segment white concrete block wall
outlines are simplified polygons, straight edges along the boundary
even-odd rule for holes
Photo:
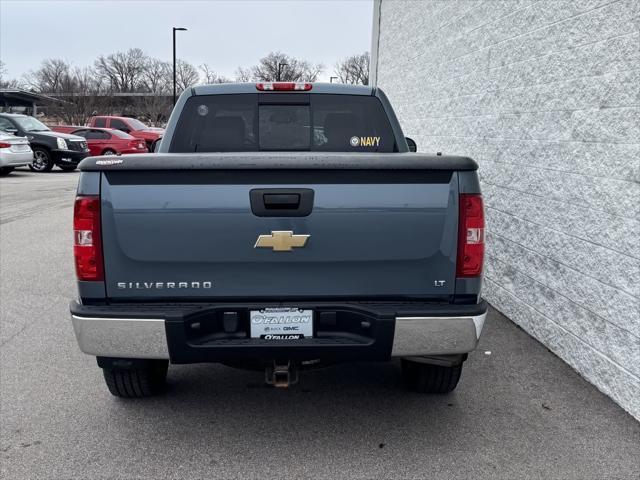
[[[469,155],[478,161],[488,220],[485,298],[640,420],[640,0],[457,0],[415,1],[375,0],[373,77],[392,101],[406,135],[415,139],[420,151]]]

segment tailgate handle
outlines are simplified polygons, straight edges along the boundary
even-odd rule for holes
[[[300,217],[309,215],[313,208],[314,194],[314,190],[302,188],[298,189],[289,189],[267,188],[265,189],[252,189],[250,192],[250,198],[251,208],[254,215],[262,217]]]
[[[293,193],[293,194],[274,193],[272,194],[263,194],[263,201],[266,209],[297,209],[300,204],[300,194]]]

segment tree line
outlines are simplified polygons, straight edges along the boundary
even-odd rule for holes
[[[47,114],[58,117],[64,122],[70,124],[83,124],[93,113],[133,115],[155,125],[166,121],[171,110],[171,94],[173,90],[173,72],[171,63],[150,56],[137,47],[126,51],[99,56],[91,66],[78,67],[62,59],[45,59],[39,68],[26,74],[21,79],[6,80],[4,65],[0,61],[0,87],[14,87],[60,98],[63,102],[52,104],[47,107]],[[180,59],[176,64],[176,83],[178,94],[193,85],[236,82],[271,81],[303,81],[314,82],[325,69],[323,63],[315,64],[278,51],[269,53],[252,66],[237,68],[233,79],[219,74],[208,64],[195,65]],[[339,82],[353,84],[369,84],[369,53],[365,52],[341,59],[334,66],[333,71]],[[128,96],[114,94],[133,94]]]

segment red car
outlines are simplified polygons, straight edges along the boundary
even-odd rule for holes
[[[93,127],[116,129],[129,134],[139,139],[144,140],[148,147],[149,151],[153,151],[154,144],[164,136],[164,129],[160,128],[150,127],[136,119],[128,117],[106,116],[95,116],[90,118],[88,126]]]
[[[148,149],[145,142],[119,130],[110,129],[72,126],[53,126],[51,130],[64,133],[69,133],[86,138],[91,156],[142,153],[147,153]]]

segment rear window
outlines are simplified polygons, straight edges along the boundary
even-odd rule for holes
[[[106,120],[107,119],[98,117],[94,119],[94,126],[97,127],[106,127]]]
[[[108,133],[110,133],[117,137],[125,139],[129,139],[133,138],[132,136],[127,133],[123,132],[120,130],[115,129]]]
[[[122,120],[114,118],[113,117],[110,121],[110,128],[115,129],[120,129],[128,131],[130,130],[128,125]]]
[[[178,153],[201,152],[257,151],[316,151],[339,152],[392,152],[396,150],[395,139],[384,109],[378,98],[371,96],[318,94],[277,94],[245,94],[198,96],[188,98],[175,130],[169,151]]]

